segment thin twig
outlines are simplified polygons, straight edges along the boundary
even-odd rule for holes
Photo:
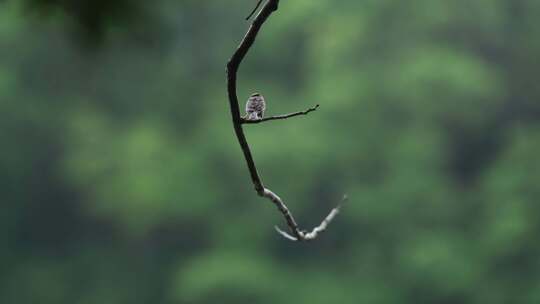
[[[249,20],[257,10],[262,2],[264,0],[259,0],[256,6],[248,16],[245,20]]]
[[[301,231],[299,232],[294,230],[293,232],[297,237],[292,236],[286,232],[282,230],[277,226],[275,226],[276,231],[286,238],[293,241],[304,240],[308,241],[317,238],[318,234],[325,231],[328,226],[339,213],[340,209],[344,202],[348,200],[348,197],[345,195],[342,200],[340,204],[339,204],[334,208],[331,211],[327,216],[321,223],[319,226],[315,227],[312,231],[308,233]]]
[[[268,198],[271,202],[275,204],[285,219],[292,235],[287,234],[276,227],[279,233],[288,239],[296,241],[311,240],[315,239],[320,232],[324,231],[339,212],[340,206],[334,208],[318,227],[316,227],[309,233],[302,231],[298,226],[292,214],[280,197],[268,189],[264,187],[262,180],[258,172],[248,143],[243,130],[242,124],[247,122],[241,117],[236,88],[237,74],[240,64],[253,44],[263,24],[272,13],[278,9],[279,0],[268,0],[262,8],[255,18],[243,39],[235,52],[227,64],[227,86],[229,102],[234,130],[245,159],[252,182],[256,191],[259,196]],[[258,122],[271,120],[284,119],[299,115],[305,115],[317,109],[318,105],[313,108],[300,112],[267,118]],[[257,8],[262,1],[260,0]]]
[[[300,111],[288,114],[274,116],[268,117],[262,119],[254,120],[250,120],[243,118],[242,121],[243,124],[257,124],[273,120],[280,120],[287,119],[293,117],[302,115],[306,115],[311,112],[317,110],[319,106],[319,104],[317,104],[317,105],[304,111]]]

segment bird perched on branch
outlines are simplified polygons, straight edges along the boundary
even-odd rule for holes
[[[257,93],[253,93],[249,98],[246,104],[246,111],[247,115],[245,117],[246,120],[259,120],[263,118],[265,110],[266,110],[266,104],[264,98],[261,94]]]

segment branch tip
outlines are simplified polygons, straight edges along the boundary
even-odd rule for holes
[[[292,236],[286,232],[282,230],[277,226],[274,226],[275,230],[285,238],[288,239],[292,241],[298,241],[298,239]]]

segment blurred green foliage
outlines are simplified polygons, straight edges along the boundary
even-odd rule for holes
[[[240,69],[239,94],[244,99],[253,91],[261,91],[268,100],[270,114],[286,113],[321,104],[320,110],[303,118],[245,127],[264,181],[288,203],[303,227],[313,227],[345,192],[352,198],[330,230],[314,243],[294,244],[279,237],[271,227],[284,221],[272,205],[256,196],[232,129],[225,88],[225,64],[249,25],[243,19],[256,1],[118,1],[13,0],[0,2],[0,226],[0,303],[68,303],[72,304],[147,303],[540,303],[540,248],[535,237],[540,233],[540,84],[540,2],[536,0],[399,0],[283,1],[266,26]]]

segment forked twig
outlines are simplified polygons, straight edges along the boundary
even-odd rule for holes
[[[267,188],[265,188],[259,175],[248,143],[243,130],[242,123],[260,123],[266,121],[284,119],[300,115],[305,115],[317,109],[318,105],[305,111],[271,117],[257,121],[247,121],[242,118],[240,114],[240,109],[236,90],[237,74],[240,64],[253,44],[263,24],[272,13],[278,9],[279,0],[268,0],[255,18],[242,41],[233,55],[227,63],[227,89],[234,130],[248,167],[252,182],[258,195],[267,198],[275,204],[284,217],[291,232],[291,235],[285,232],[276,227],[276,230],[283,236],[290,240],[297,241],[302,241],[313,240],[318,236],[320,232],[323,232],[339,212],[341,204],[334,208],[322,222],[309,233],[305,232],[299,228],[292,214],[280,197]],[[254,12],[255,12],[262,1],[260,0]]]
[[[276,231],[286,238],[293,241],[304,240],[312,240],[317,238],[318,234],[326,230],[328,226],[339,213],[341,208],[342,204],[348,200],[347,196],[345,195],[342,200],[340,204],[339,204],[334,208],[331,211],[323,221],[322,221],[320,225],[314,228],[311,232],[297,231],[299,233],[295,233],[296,237],[292,236],[286,232],[282,230],[277,226],[275,226]]]

